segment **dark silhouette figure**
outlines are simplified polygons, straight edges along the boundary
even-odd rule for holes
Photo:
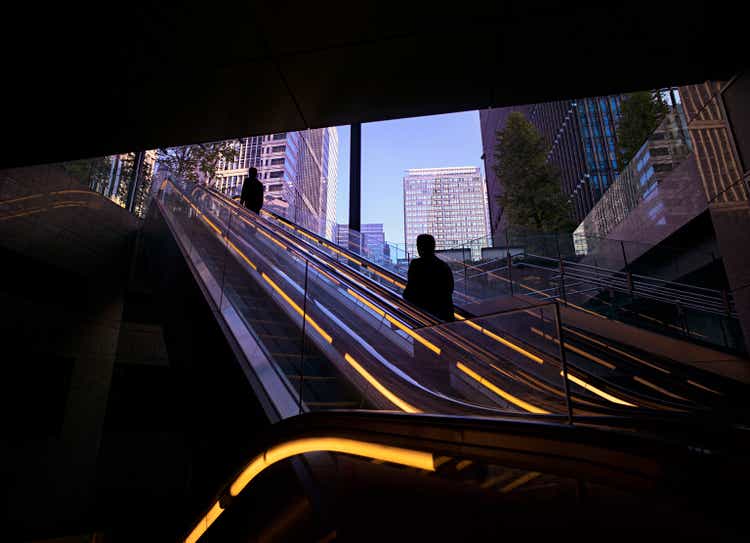
[[[404,299],[445,321],[454,322],[454,313],[452,297],[454,286],[453,274],[449,266],[435,255],[435,240],[433,236],[426,234],[422,234],[417,237],[417,247],[420,257],[411,261],[408,272],[408,282],[403,294]]]
[[[258,173],[256,168],[252,167],[249,170],[249,176],[244,180],[241,193],[240,204],[257,213],[259,213],[263,204],[263,195],[264,189],[263,185],[257,178]]]

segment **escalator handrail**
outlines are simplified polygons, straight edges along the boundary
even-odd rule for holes
[[[616,395],[632,399],[643,411],[650,411],[650,409],[641,405],[645,401],[662,405],[668,408],[681,410],[685,408],[685,404],[664,399],[652,397],[647,394],[634,394],[630,391],[618,385],[602,379],[593,373],[581,368],[576,367],[569,373],[582,375],[591,384],[598,388],[611,392]],[[263,211],[279,221],[283,222],[316,238],[319,243],[330,243],[330,241],[300,226],[293,223],[271,211]],[[201,188],[229,203],[240,212],[244,211],[254,219],[259,219],[255,214],[250,215],[248,211],[236,202],[217,190],[207,187],[201,186]],[[515,340],[536,352],[536,348],[524,341],[510,334],[505,334]],[[360,295],[373,300],[369,292],[363,292],[358,289]],[[347,250],[351,254],[358,260],[367,260]],[[701,411],[700,406],[691,404],[691,409]],[[474,318],[459,307],[461,313],[467,314],[466,319]],[[372,267],[383,269],[376,264],[367,261]],[[440,321],[436,321],[436,324],[426,327],[440,326]],[[294,250],[303,259],[308,257]],[[368,281],[373,282],[370,278],[362,277]],[[262,222],[267,221],[261,217]]]
[[[544,471],[568,477],[586,478],[651,492],[655,482],[668,483],[674,479],[690,475],[679,468],[696,468],[696,462],[705,457],[713,461],[721,457],[724,476],[742,462],[748,448],[747,429],[723,422],[721,428],[687,417],[664,417],[658,421],[651,419],[649,433],[621,431],[630,427],[640,428],[638,417],[597,419],[600,427],[562,425],[550,417],[545,420],[511,417],[494,419],[354,411],[304,413],[275,424],[260,438],[248,456],[251,460],[236,473],[215,496],[211,506],[184,541],[195,543],[255,477],[274,462],[307,452],[341,452],[383,460],[374,453],[343,447],[327,449],[325,443],[338,440],[346,445],[365,444],[415,454],[430,465],[424,466],[428,471],[435,471],[435,460],[439,454],[528,468],[524,463],[544,464]],[[315,442],[321,442],[321,446],[294,447],[294,444]],[[282,447],[292,450],[285,455],[279,452]],[[403,463],[396,459],[385,459],[396,464]]]

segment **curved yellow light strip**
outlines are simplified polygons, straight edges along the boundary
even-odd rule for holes
[[[310,316],[305,314],[301,308],[269,277],[263,272],[261,274],[264,279],[299,315],[303,316],[308,323],[329,343],[332,343],[332,337],[315,322]]]
[[[349,354],[346,352],[344,357],[347,362],[379,392],[400,409],[405,412],[412,413],[420,413],[421,411],[403,400],[394,394],[377,380],[365,369]]]
[[[217,501],[208,512],[197,524],[193,530],[185,540],[185,543],[196,543],[198,540],[205,532],[212,523],[220,516],[223,511],[223,509],[218,501]]]
[[[593,386],[569,373],[568,374],[568,379],[573,382],[577,384],[583,388],[597,395],[614,403],[631,407],[636,407],[638,405],[627,402],[609,394]],[[563,373],[561,370],[560,374],[562,377]]]
[[[429,471],[435,471],[433,454],[425,452],[350,439],[330,437],[298,439],[275,446],[260,454],[251,461],[230,487],[230,493],[233,497],[239,495],[246,486],[259,474],[272,465],[293,456],[313,452],[332,452],[349,454],[371,458]],[[185,543],[196,543],[209,527],[222,514],[223,510],[218,500],[208,512],[197,524],[189,536],[185,539]]]
[[[543,359],[533,354],[513,343],[471,321],[466,320],[465,318],[457,313],[453,313],[456,319],[462,321],[466,324],[485,335],[519,353],[533,361],[539,364],[543,364]]]
[[[460,362],[457,362],[457,368],[486,388],[490,390],[507,401],[529,412],[536,414],[549,414],[550,412],[537,407],[514,396],[502,390],[492,383],[485,379],[469,368]]]
[[[343,453],[372,458],[429,471],[434,471],[434,464],[433,455],[429,453],[346,438],[326,437],[298,439],[275,446],[254,458],[232,484],[229,491],[232,496],[237,496],[254,477],[271,465],[290,457],[311,452],[330,452]]]

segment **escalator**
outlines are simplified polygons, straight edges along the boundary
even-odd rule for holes
[[[741,383],[648,351],[640,347],[598,336],[594,333],[563,323],[562,330],[565,334],[564,344],[567,358],[571,364],[623,388],[639,387],[646,396],[655,395],[661,401],[709,406],[713,410],[731,412],[748,408],[745,398],[747,387]],[[398,273],[392,265],[386,268],[368,261],[362,254],[343,247],[331,247],[330,242],[272,213],[265,214],[285,227],[290,233],[295,232],[319,247],[325,247],[339,255],[339,261],[367,276],[398,297],[405,285],[405,278]],[[504,326],[506,332],[511,332],[516,339],[523,338],[526,344],[542,349],[545,343],[559,345],[559,340],[547,331],[541,330],[545,320],[526,311],[516,313],[517,317]],[[458,289],[454,294],[457,306],[457,317],[472,315],[465,307],[471,307],[476,299]],[[505,303],[507,307],[522,307],[523,303],[508,297]]]
[[[535,353],[491,331],[492,327],[469,320],[440,325],[434,319],[404,302],[360,274],[336,264],[329,256],[311,251],[267,221],[251,214],[197,185],[185,185],[182,192],[174,183],[167,183],[160,207],[169,216],[176,238],[184,240],[183,252],[195,262],[196,276],[203,280],[224,321],[245,328],[234,332],[237,336],[248,335],[248,322],[259,317],[237,296],[243,286],[241,267],[301,331],[330,362],[332,367],[359,391],[364,405],[415,412],[493,414],[510,411],[550,414],[566,414],[568,399],[561,385],[561,366],[552,349]],[[605,391],[611,386],[588,373],[582,377],[570,376],[582,386],[570,396],[581,413],[611,413],[620,406],[642,406],[649,409],[659,404],[641,398],[635,404],[626,390]],[[286,415],[304,410],[305,398],[293,387],[288,361],[259,340],[258,332],[251,331],[265,355],[264,367],[286,368],[284,377],[270,387],[277,392],[286,389]],[[503,361],[514,357],[548,364],[541,370],[523,368],[524,361],[506,365]],[[223,257],[221,262],[204,256],[206,243],[213,243]],[[305,353],[301,353],[298,380],[304,382]],[[377,269],[371,270],[383,280],[392,279]],[[541,371],[545,374],[541,380],[532,373]],[[338,257],[344,252],[329,246]],[[256,373],[270,374],[261,367]],[[496,353],[498,342],[504,352]],[[278,402],[278,393],[270,394]]]
[[[657,376],[631,376],[631,367],[645,361],[620,349],[607,351],[608,362],[590,352],[599,344],[589,337],[583,349],[571,344],[581,340],[580,334],[566,336],[568,367],[562,363],[554,307],[549,304],[512,308],[504,314],[478,318],[459,308],[456,323],[442,323],[401,300],[404,278],[275,215],[256,216],[219,194],[194,184],[180,186],[170,181],[163,186],[160,207],[173,225],[176,237],[184,239],[184,253],[197,260],[197,275],[213,285],[210,293],[227,323],[244,325],[239,335],[251,332],[273,370],[282,369],[288,414],[311,408],[366,406],[411,411],[485,415],[511,411],[544,414],[611,414],[625,408],[684,411],[718,407],[728,396],[713,383],[709,386],[687,386],[691,394],[671,392],[670,385],[659,380],[666,371],[646,361],[645,368]],[[252,326],[267,320],[252,311],[273,306],[293,324],[280,334]],[[289,346],[279,347],[273,343],[285,337]],[[202,255],[212,243],[214,258]],[[567,370],[568,383],[561,379]],[[270,296],[275,302],[263,303]]]
[[[509,420],[475,419],[363,412],[310,413],[275,424],[206,508],[184,531],[186,543],[225,541],[472,541],[499,540],[548,541],[554,538],[575,541],[694,540],[744,541],[750,530],[743,520],[741,500],[736,500],[732,492],[746,485],[748,477],[743,465],[748,436],[736,428],[714,426],[714,435],[669,418],[655,421],[649,432],[637,434],[552,424],[530,424]],[[634,421],[619,421],[624,427]]]
[[[184,541],[280,540],[311,541],[398,539],[472,540],[490,537],[602,539],[630,540],[647,531],[649,537],[743,539],[745,535],[733,499],[720,491],[740,473],[747,437],[716,405],[731,391],[712,381],[700,395],[672,397],[627,376],[627,364],[644,366],[669,378],[677,368],[620,345],[567,333],[562,340],[571,356],[566,367],[557,333],[565,326],[550,303],[515,307],[496,315],[474,316],[457,305],[457,322],[443,324],[400,299],[403,277],[273,215],[257,216],[202,186],[168,181],[161,188],[154,210],[165,222],[228,338],[234,340],[249,378],[274,425],[248,452],[246,462],[184,531]],[[559,374],[567,367],[569,392]],[[594,358],[617,368],[602,367]]]

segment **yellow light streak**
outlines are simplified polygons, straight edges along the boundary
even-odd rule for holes
[[[397,396],[376,379],[353,358],[349,353],[345,353],[344,359],[379,392],[391,402],[404,412],[411,413],[420,413],[422,411],[414,407]]]
[[[499,490],[502,493],[508,493],[522,485],[536,478],[542,474],[538,472],[529,472],[521,476]]]
[[[584,351],[566,342],[563,342],[563,346],[567,349],[586,358],[611,370],[617,369],[614,365]],[[557,344],[559,344],[559,340],[547,334],[545,334],[541,331],[533,327],[531,329],[533,333],[539,335],[548,340],[552,341]]]
[[[320,273],[326,277],[334,283],[334,284],[338,285],[342,284],[339,281],[329,274],[321,269],[316,267],[316,271]]]
[[[25,200],[38,198],[44,196],[44,195],[45,194],[41,193],[40,194],[36,194],[7,200],[1,201],[0,200],[0,205],[3,205],[17,202],[21,201],[25,201]]]
[[[43,212],[47,209],[43,208],[41,209],[29,210],[29,211],[8,215],[1,217],[0,216],[0,220],[5,220],[14,218],[18,217],[31,215]]]
[[[661,393],[674,398],[685,401],[689,401],[684,398],[676,394],[670,392],[642,378],[637,376],[633,376],[634,380]]]
[[[437,457],[434,461],[434,464],[436,469],[443,465],[444,464],[450,461],[453,458],[446,456],[439,456],[441,457]]]
[[[352,289],[347,289],[347,292],[351,295],[356,299],[380,315],[380,316],[385,317],[385,312],[378,308],[373,304],[356,293]]]
[[[332,337],[315,322],[309,315],[305,315],[302,309],[269,277],[262,271],[261,275],[269,284],[299,315],[303,316],[308,323],[329,343],[332,343]]]
[[[653,364],[631,354],[616,348],[613,346],[598,340],[575,330],[565,327],[564,329],[567,333],[571,333],[603,347],[635,361],[650,367],[666,374],[670,374],[670,371]]]
[[[271,448],[255,457],[237,478],[230,487],[230,495],[235,496],[239,495],[249,482],[265,469],[278,462],[290,457],[311,452],[332,452],[350,454],[370,458],[374,458],[393,463],[430,471],[435,471],[433,455],[430,453],[358,440],[333,437],[319,437],[315,438],[303,438],[284,443]]]
[[[323,245],[335,253],[339,254],[339,255],[344,257],[360,266],[362,265],[362,262],[350,256],[327,243],[323,243]]]
[[[203,220],[208,223],[209,226],[220,235],[223,233],[221,231],[204,213],[200,212],[196,207],[196,210],[200,215]]]
[[[454,313],[454,317],[487,336],[539,364],[543,364],[543,359],[533,354],[519,346],[484,328],[471,321],[467,320],[462,316],[457,313]]]
[[[568,379],[585,389],[605,399],[614,403],[631,407],[637,407],[637,405],[624,401],[593,386],[579,378],[569,373],[568,374]],[[561,370],[560,374],[562,377],[563,373]]]
[[[257,272],[257,268],[255,264],[246,256],[244,252],[239,249],[231,240],[227,239],[227,241],[230,247],[241,256],[242,259],[252,268]]]
[[[432,343],[410,329],[408,327],[389,315],[390,314],[386,314],[385,317],[388,321],[406,333],[411,337],[426,347],[434,352],[439,355],[441,354],[441,349]]]
[[[219,502],[217,501],[208,512],[197,524],[193,530],[185,540],[185,543],[196,543],[198,540],[223,511]]]
[[[550,412],[537,407],[514,396],[504,391],[489,381],[485,379],[459,361],[457,363],[457,368],[473,379],[505,400],[529,412],[536,414],[549,414]]]
[[[469,466],[473,463],[471,460],[463,460],[458,463],[457,462],[456,469],[457,471],[461,471]]]
[[[405,288],[405,285],[402,283],[393,279],[377,270],[368,267],[368,269],[374,273],[387,281],[400,287]]]
[[[258,229],[258,233],[259,232],[264,236],[280,247],[285,250],[287,250],[287,246],[282,243],[261,229]]]
[[[720,392],[712,389],[706,386],[700,384],[691,380],[687,380],[688,383],[694,386],[702,389],[715,394],[718,395],[724,395]]]

